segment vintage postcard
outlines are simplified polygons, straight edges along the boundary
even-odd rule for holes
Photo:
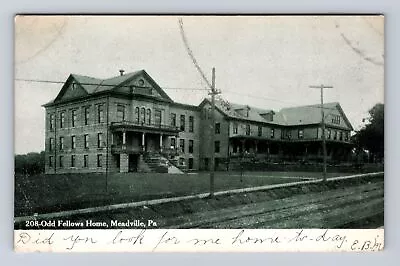
[[[15,20],[15,167],[14,245],[17,252],[121,252],[194,251],[198,252],[331,251],[381,251],[384,244],[384,15],[208,16],[140,16],[16,15]]]

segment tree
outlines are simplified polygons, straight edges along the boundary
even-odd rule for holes
[[[22,155],[16,155],[15,158],[15,173],[20,174],[29,175],[33,175],[41,173],[44,173],[45,161],[45,154],[43,150],[42,152],[38,153],[34,152]]]
[[[369,110],[369,117],[367,118],[368,122],[363,128],[356,132],[352,139],[355,144],[358,151],[363,150],[368,150],[370,154],[370,158],[375,162],[382,162],[384,157],[384,104],[378,103]]]

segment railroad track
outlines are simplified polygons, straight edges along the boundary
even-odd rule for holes
[[[183,215],[165,219],[160,227],[175,228],[333,228],[372,216],[383,213],[383,182],[372,183],[320,192],[309,193],[281,199],[258,202],[221,209]]]

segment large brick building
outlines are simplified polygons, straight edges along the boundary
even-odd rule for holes
[[[294,160],[317,160],[322,158],[321,151],[322,132],[321,125],[321,106],[317,105],[285,108],[278,112],[229,103],[222,100],[216,100],[215,143],[210,143],[211,129],[210,120],[211,102],[206,98],[197,106],[174,102],[145,71],[141,70],[107,79],[98,79],[79,75],[71,74],[54,100],[44,105],[46,112],[45,149],[46,153],[46,173],[101,172],[147,172],[151,171],[164,172],[178,168],[185,170],[202,170],[209,169],[211,152],[215,152],[216,168],[224,169],[231,164],[235,164],[238,158],[249,157],[267,161]],[[350,153],[351,145],[349,140],[352,127],[338,103],[324,104],[328,153],[328,160],[347,160]]]

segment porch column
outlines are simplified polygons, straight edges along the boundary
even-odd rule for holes
[[[241,141],[241,149],[243,155],[245,152],[245,141],[243,138]]]
[[[258,140],[255,140],[255,152],[257,155],[258,149]]]
[[[142,150],[145,151],[145,134],[143,131],[142,136]]]
[[[122,132],[123,136],[122,134],[123,140],[122,138],[123,143],[121,144],[125,145],[126,143],[126,132],[124,131]]]
[[[270,154],[270,145],[271,144],[267,143],[267,154],[268,158]]]
[[[159,143],[161,153],[163,150],[163,134],[160,134],[160,138]]]
[[[114,133],[111,133],[111,145],[115,144],[114,143]]]

